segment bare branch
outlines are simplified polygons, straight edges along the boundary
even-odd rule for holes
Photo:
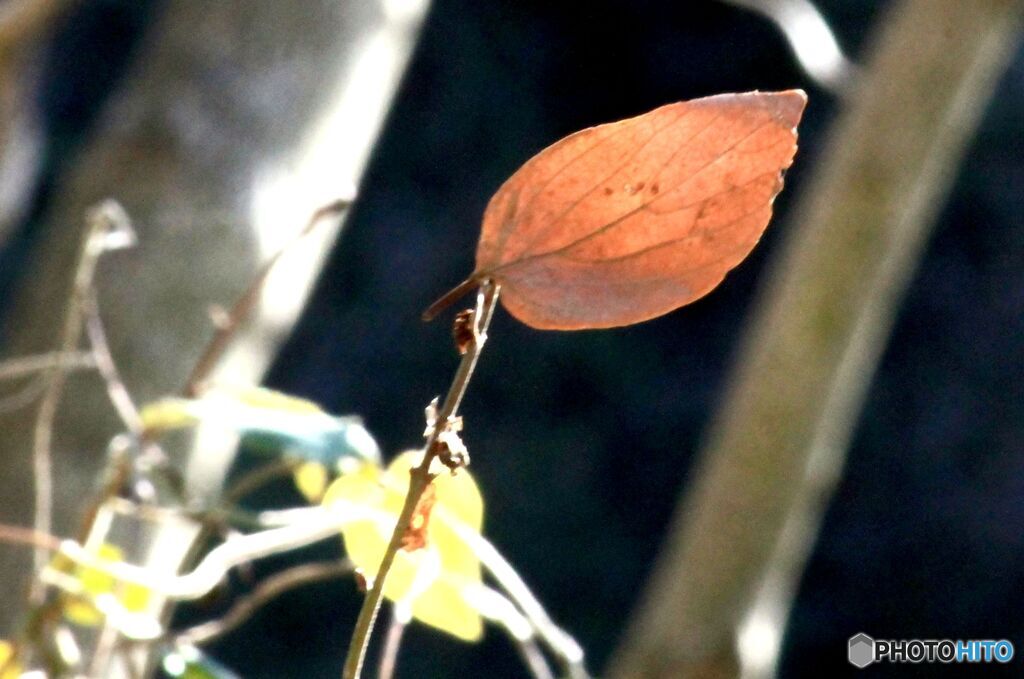
[[[297,587],[342,577],[352,573],[353,567],[349,559],[337,561],[303,564],[276,574],[262,581],[252,592],[236,601],[228,612],[220,618],[193,626],[174,635],[175,644],[190,644],[199,645],[208,643],[236,629],[249,619],[255,612],[275,598]]]
[[[65,313],[59,351],[55,363],[46,373],[46,388],[35,421],[33,448],[33,467],[35,483],[34,527],[38,533],[50,533],[52,522],[52,441],[53,425],[66,375],[65,368],[66,356],[77,347],[82,329],[83,303],[91,286],[97,262],[103,252],[126,245],[125,239],[116,237],[124,233],[128,221],[123,209],[115,201],[105,201],[90,210],[87,217],[88,227],[85,234]],[[33,564],[35,572],[40,573],[48,557],[44,549],[35,551]],[[33,581],[29,600],[36,605],[42,601],[43,590],[39,582]]]
[[[438,457],[439,437],[456,414],[486,340],[488,328],[497,304],[499,288],[493,281],[480,281],[480,289],[477,296],[473,341],[467,346],[445,400],[436,416],[436,423],[426,443],[421,464],[410,472],[410,483],[402,510],[379,568],[373,579],[373,584],[362,605],[351,640],[343,672],[344,679],[357,679],[360,675],[366,650],[382,599],[384,583],[402,543],[403,536],[407,530],[422,493],[432,481],[431,464]]]
[[[57,551],[61,544],[61,539],[47,533],[41,533],[33,529],[4,524],[0,524],[0,542],[6,542],[12,544],[20,544],[51,551]]]
[[[105,383],[109,399],[129,432],[139,436],[142,431],[142,423],[139,411],[121,377],[112,356],[100,313],[95,287],[91,284],[83,301],[83,310],[86,332],[91,346],[94,363]]]
[[[258,300],[263,287],[278,261],[291,249],[314,230],[318,224],[330,217],[338,217],[351,203],[346,199],[339,199],[316,210],[310,217],[306,225],[290,242],[285,245],[263,264],[251,282],[226,315],[218,322],[216,332],[200,356],[187,380],[182,392],[187,397],[194,397],[198,394],[200,387],[212,371],[242,324],[247,319]]]
[[[13,358],[0,362],[0,381],[20,379],[53,368],[59,360],[63,361],[65,370],[88,369],[97,367],[91,352],[70,352],[62,357],[60,352],[51,352],[37,355]]]
[[[393,608],[385,640],[384,648],[381,653],[377,679],[392,679],[397,662],[398,653],[408,622],[399,618],[397,610]]]

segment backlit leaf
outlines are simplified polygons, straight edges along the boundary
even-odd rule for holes
[[[796,128],[807,100],[803,91],[727,94],[667,105],[638,117],[587,129],[559,141],[532,158],[499,189],[487,207],[476,257],[476,270],[460,291],[490,277],[501,285],[501,300],[512,315],[535,328],[563,330],[623,326],[656,317],[706,295],[752,250],[770,220],[772,201],[782,187],[782,173],[791,163],[796,150]]]

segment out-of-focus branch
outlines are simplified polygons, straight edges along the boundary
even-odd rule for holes
[[[65,354],[56,351],[43,354],[9,359],[4,361],[0,361],[0,381],[22,378],[52,368],[60,361],[66,370],[95,368],[95,360],[91,353],[84,351]]]
[[[789,238],[760,297],[718,418],[709,433],[692,489],[681,504],[670,536],[609,677],[732,677],[740,671],[735,651],[737,629],[767,577],[774,578],[775,607],[770,619],[780,629],[823,511],[841,470],[850,433],[902,297],[968,143],[1018,40],[1024,3],[1020,0],[910,0],[894,5],[882,22],[869,60],[821,158],[816,177],[806,185]]]
[[[208,344],[191,372],[182,393],[189,398],[197,396],[200,385],[207,378],[234,338],[241,324],[247,320],[256,304],[267,280],[277,263],[297,244],[312,233],[318,224],[328,218],[339,217],[350,204],[350,199],[339,199],[319,208],[312,214],[304,228],[262,265],[248,286],[232,307]]]
[[[810,0],[722,0],[728,4],[754,11],[773,21],[783,33],[801,67],[818,85],[839,94],[845,94],[855,74],[856,67],[844,54],[826,20]]]
[[[32,96],[33,80],[40,60],[34,57],[45,43],[57,21],[69,7],[72,0],[6,0],[0,4],[0,242],[2,242],[27,207],[27,201],[39,168],[41,144],[39,131],[33,116]]]
[[[107,250],[122,247],[128,243],[122,239],[112,239],[110,235],[123,233],[128,220],[123,210],[116,202],[106,201],[91,209],[87,218],[88,224],[64,316],[57,359],[46,375],[46,386],[35,422],[33,445],[33,463],[35,490],[34,529],[41,534],[51,533],[52,524],[52,459],[51,444],[53,425],[65,378],[64,357],[76,349],[82,330],[86,299],[92,287],[93,278],[99,257]],[[34,565],[35,573],[41,570],[48,556],[44,549],[35,551]],[[30,598],[33,603],[41,603],[43,591],[39,583],[33,582]]]
[[[308,563],[293,567],[268,578],[249,594],[237,601],[223,617],[196,625],[174,635],[174,640],[177,645],[193,644],[198,645],[210,642],[236,629],[250,619],[252,615],[269,602],[287,592],[301,586],[338,578],[351,574],[353,570],[351,562],[347,559],[339,561]]]

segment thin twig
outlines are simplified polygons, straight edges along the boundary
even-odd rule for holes
[[[232,307],[223,322],[219,324],[213,337],[204,350],[190,374],[182,391],[184,396],[192,398],[197,395],[202,384],[208,377],[227,348],[238,329],[249,315],[256,304],[263,287],[271,272],[279,260],[294,246],[312,232],[323,219],[338,215],[350,205],[350,200],[340,199],[318,209],[312,214],[304,228],[288,243],[281,248],[261,266],[254,279]]]
[[[41,533],[31,528],[4,524],[0,524],[0,542],[25,545],[49,551],[57,551],[62,543],[61,539],[48,533]]]
[[[142,421],[139,411],[121,377],[113,358],[99,311],[98,299],[94,285],[90,285],[82,302],[86,333],[88,337],[94,363],[105,383],[109,399],[129,432],[136,435],[142,434]]]
[[[49,352],[41,354],[14,358],[0,362],[0,380],[12,380],[26,377],[45,370],[52,369],[57,363],[60,352]],[[82,351],[67,354],[62,358],[65,370],[94,368],[96,366],[94,358],[90,352]]]
[[[105,560],[78,542],[70,540],[61,541],[58,553],[76,564],[103,573],[123,582],[141,586],[169,599],[180,600],[192,600],[202,597],[214,588],[232,568],[257,559],[293,550],[325,539],[337,537],[340,530],[347,522],[366,519],[364,509],[355,505],[338,503],[330,510],[318,507],[304,509],[303,520],[297,520],[285,526],[231,538],[211,550],[190,573],[168,576],[155,573],[152,569],[125,562]]]
[[[230,343],[235,333],[251,312],[267,279],[278,261],[295,245],[311,232],[326,217],[338,214],[350,205],[350,200],[340,199],[318,209],[312,214],[304,228],[293,239],[274,254],[260,269],[243,294],[235,303],[226,320],[218,329],[201,354],[182,390],[183,395],[189,397],[194,396]],[[97,495],[83,514],[84,518],[79,533],[80,540],[88,535],[93,519],[101,506],[117,493],[128,471],[127,465],[122,463],[116,473],[111,475],[110,481]],[[143,445],[152,443],[144,433],[142,440]]]
[[[245,497],[267,483],[292,473],[303,464],[303,460],[288,458],[283,458],[256,468],[242,475],[234,482],[229,487],[223,494],[223,505],[230,506],[236,504]]]
[[[392,679],[397,663],[398,652],[408,623],[401,619],[397,613],[396,609],[392,609],[390,621],[380,659],[377,679]]]
[[[106,677],[118,646],[119,633],[117,628],[109,623],[105,618],[89,666],[89,677]]]
[[[83,300],[92,283],[96,265],[100,256],[108,247],[105,236],[119,226],[124,213],[122,208],[112,201],[106,201],[91,210],[87,219],[88,225],[83,241],[64,318],[59,350],[55,362],[46,374],[47,386],[35,420],[33,451],[33,467],[35,486],[34,526],[38,533],[50,533],[52,522],[52,443],[53,425],[66,374],[64,369],[66,356],[77,347],[82,329]],[[42,584],[33,579],[29,599],[34,604],[41,603],[44,591]],[[46,550],[37,549],[33,559],[34,572],[39,573],[47,560]]]
[[[121,661],[124,671],[129,679],[142,679],[143,675],[137,666],[132,655],[132,645],[124,639],[119,639],[117,654]]]
[[[480,284],[477,300],[473,343],[467,347],[447,395],[436,417],[436,423],[426,443],[421,464],[410,471],[410,481],[404,504],[381,564],[373,580],[373,585],[364,600],[352,635],[343,671],[343,679],[357,679],[360,674],[368,644],[381,603],[385,581],[397,554],[416,507],[425,489],[432,482],[431,464],[438,455],[438,437],[456,414],[486,340],[486,335],[498,298],[499,286],[491,280],[483,280]]]
[[[589,676],[584,665],[584,652],[572,636],[553,622],[540,602],[534,595],[515,569],[487,539],[461,522],[455,516],[445,515],[445,521],[480,560],[482,564],[520,608],[540,637],[547,645],[550,650],[562,660],[568,676],[576,678]]]
[[[516,645],[525,664],[532,674],[535,679],[555,679],[535,638],[531,638],[525,639],[515,639]]]
[[[12,412],[28,406],[41,396],[46,389],[46,371],[51,370],[56,364],[61,352],[51,352],[32,356],[14,358],[0,363],[0,380],[15,380],[31,376],[36,376],[20,389],[0,398],[0,414]],[[73,352],[63,357],[65,371],[95,368],[95,360],[90,352]]]
[[[225,615],[217,619],[199,624],[184,630],[174,636],[175,645],[188,644],[199,645],[208,643],[236,629],[246,621],[260,608],[275,598],[300,586],[342,577],[353,572],[353,564],[347,559],[339,561],[303,564],[276,574],[263,581],[250,593],[237,601]]]

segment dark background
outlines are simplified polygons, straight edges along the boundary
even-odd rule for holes
[[[591,670],[600,671],[614,648],[650,567],[716,401],[758,278],[787,226],[787,209],[819,157],[838,102],[802,75],[777,29],[757,15],[714,2],[555,2],[436,0],[343,237],[325,270],[309,308],[270,373],[270,385],[316,400],[333,412],[361,414],[388,455],[419,444],[425,403],[446,388],[455,364],[446,320],[423,326],[418,312],[470,270],[483,207],[501,182],[537,150],[579,128],[637,114],[667,102],[721,92],[802,87],[811,95],[798,156],[763,244],[715,293],[685,309],[636,327],[600,332],[544,333],[525,328],[500,311],[464,408],[472,467],[486,497],[486,534],[507,554],[552,613],[587,649]],[[877,638],[1008,638],[1024,653],[1024,401],[1021,397],[1024,360],[1024,55],[1019,54],[1000,86],[903,307],[853,440],[846,476],[831,504],[786,632],[782,677],[817,677],[856,672],[846,662],[846,639],[861,630]],[[48,165],[32,217],[0,257],[0,290],[15,276],[62,166],[75,150],[161,3],[150,0],[91,0],[72,13],[49,57],[43,98],[49,144]],[[358,601],[354,588],[347,583],[289,594],[210,651],[246,677],[337,676]],[[510,644],[492,628],[480,645],[465,645],[414,624],[401,651],[399,677],[520,676],[524,672]],[[818,2],[843,47],[856,59],[886,2]],[[870,674],[906,675],[915,668],[874,666]],[[273,501],[289,499],[283,486]]]

